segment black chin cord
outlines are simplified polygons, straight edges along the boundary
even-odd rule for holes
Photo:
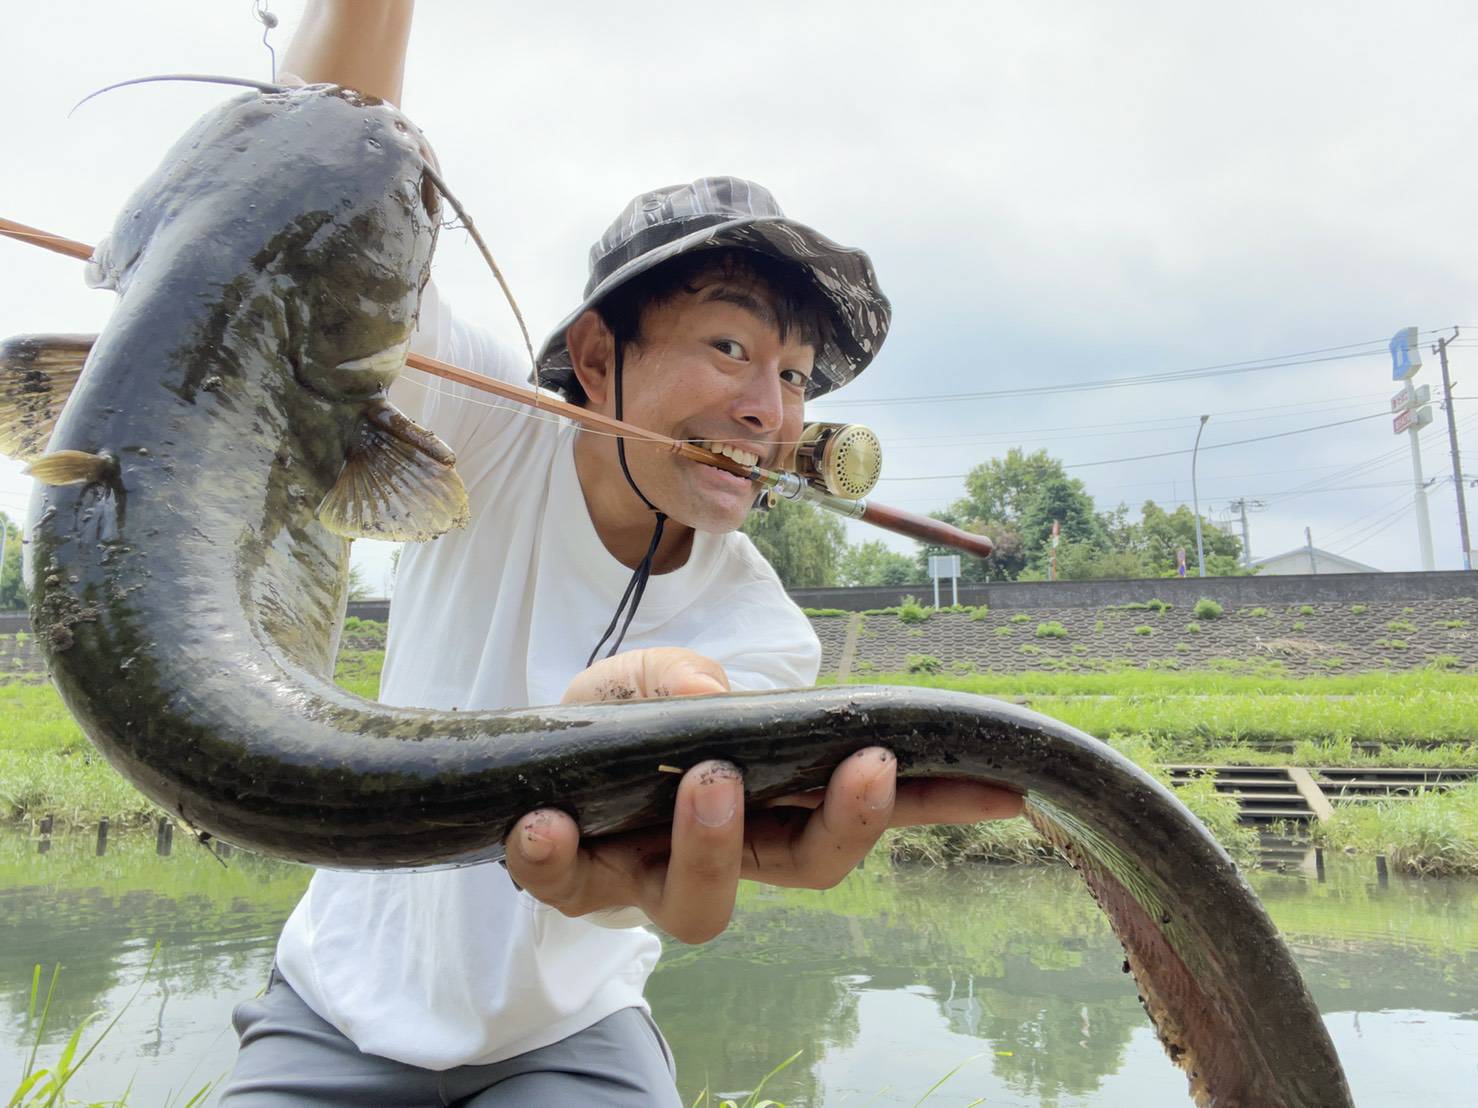
[[[634,571],[609,625],[587,660],[587,668],[593,665],[601,649],[610,638],[625,612],[625,618],[606,656],[611,657],[618,651],[640,603],[650,576],[654,559],[662,537],[667,516],[647,498],[633,479],[628,467],[624,446],[624,436],[616,439],[619,464],[629,485],[646,506],[655,513],[655,525],[650,543],[645,555]],[[617,341],[614,361],[615,417],[619,421],[623,415],[623,401],[622,378],[623,356],[622,344]]]

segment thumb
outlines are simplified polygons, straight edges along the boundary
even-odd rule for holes
[[[625,652],[600,661],[578,674],[570,684],[562,699],[562,703],[582,703],[677,696],[706,695],[727,692],[730,686],[723,668],[717,662],[693,651],[681,648],[660,647]]]

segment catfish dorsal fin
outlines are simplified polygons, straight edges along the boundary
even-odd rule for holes
[[[79,379],[85,360],[98,336],[79,334],[38,334],[16,336],[0,343],[0,453],[24,461],[38,458],[44,451],[61,411]]]
[[[431,432],[414,423],[386,401],[375,401],[365,410],[351,442],[341,474],[316,511],[319,519],[329,530],[349,539],[363,537],[394,541],[427,541],[469,521],[469,505],[465,488],[454,467],[455,454]]]

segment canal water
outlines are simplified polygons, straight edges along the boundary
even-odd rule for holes
[[[763,1093],[792,1107],[915,1105],[943,1077],[927,1105],[1184,1105],[1186,1082],[1164,1057],[1138,1005],[1113,936],[1070,870],[1054,866],[900,872],[869,865],[832,891],[817,893],[745,887],[733,926],[719,939],[698,949],[671,945],[648,993],[679,1062],[679,1085],[689,1105],[705,1086],[717,1098],[748,1093],[774,1066],[799,1051],[800,1058],[772,1078]],[[57,839],[44,854],[21,836],[0,839],[0,1095],[10,1096],[36,1033],[27,1012],[34,965],[61,967],[37,1064],[51,1065],[73,1029],[92,1012],[121,1016],[68,1090],[76,1099],[113,1100],[129,1089],[130,1105],[181,1104],[229,1069],[234,1051],[230,1009],[263,987],[278,929],[307,881],[301,868],[237,853],[225,863],[177,838],[171,857],[158,857],[152,833],[117,836],[99,858],[92,841]],[[1293,947],[1342,1056],[1360,1105],[1469,1104],[1478,1080],[1478,880],[1379,879],[1370,860],[1332,859],[1321,882],[1311,873],[1255,873],[1252,881]]]

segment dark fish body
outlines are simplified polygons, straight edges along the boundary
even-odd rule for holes
[[[883,742],[897,754],[902,775],[980,779],[1027,793],[1029,816],[1076,866],[1115,927],[1158,1032],[1201,1105],[1310,1108],[1351,1103],[1337,1056],[1286,947],[1226,853],[1164,787],[1100,742],[1044,717],[989,699],[922,689],[837,689],[497,712],[451,712],[387,707],[349,695],[330,681],[347,587],[349,517],[374,530],[360,493],[385,487],[391,516],[412,474],[437,482],[450,460],[384,406],[383,390],[399,367],[392,354],[410,333],[434,242],[439,206],[427,187],[419,135],[393,108],[340,89],[321,87],[237,98],[201,120],[130,202],[97,262],[97,281],[118,289],[119,308],[92,350],[34,470],[44,479],[33,499],[27,556],[33,624],[58,690],[94,745],[147,795],[194,830],[282,857],[337,868],[394,868],[493,861],[513,820],[537,805],[564,806],[592,836],[667,823],[677,777],[660,769],[720,756],[740,764],[753,802],[825,783],[835,765],[860,747]],[[67,389],[49,387],[34,347],[14,347],[0,362],[0,424],[30,421],[17,443],[48,426]],[[391,534],[446,527],[450,508],[431,526],[411,518]],[[352,473],[377,473],[374,482],[345,485]]]

